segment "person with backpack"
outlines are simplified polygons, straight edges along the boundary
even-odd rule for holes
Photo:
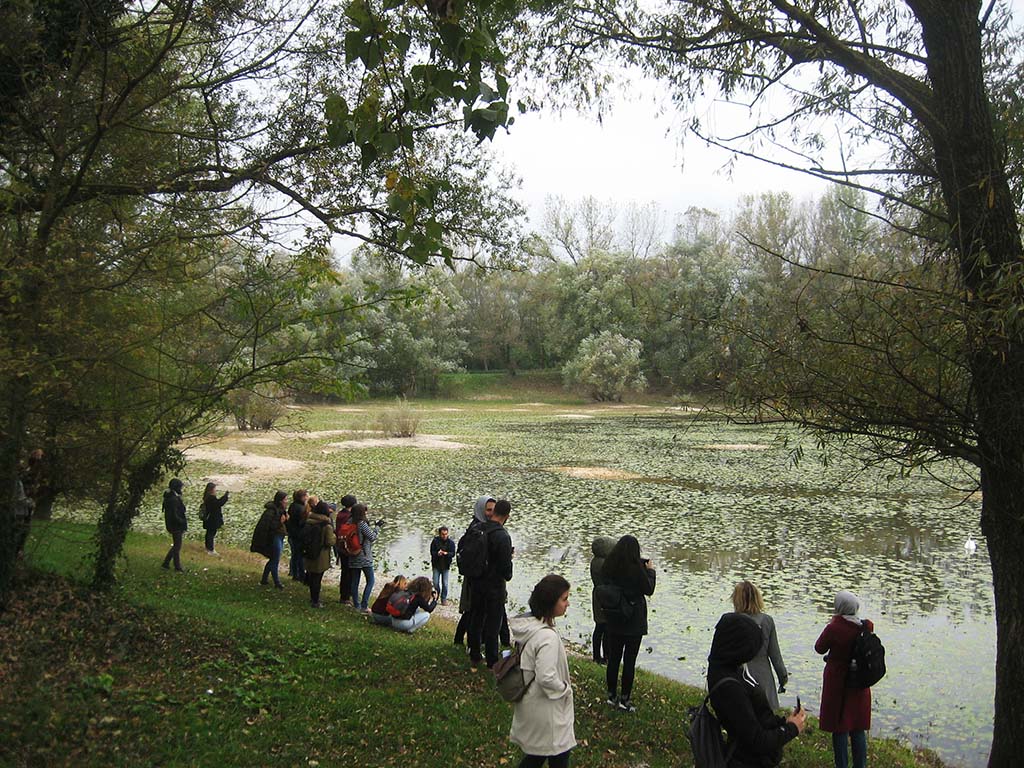
[[[719,721],[729,735],[726,751],[728,768],[774,768],[780,764],[784,745],[802,733],[805,727],[806,713],[803,707],[785,717],[777,715],[770,706],[765,691],[747,670],[746,664],[755,657],[763,645],[762,629],[752,617],[741,613],[727,613],[722,615],[716,626],[708,659],[708,684],[710,702]]]
[[[392,617],[391,625],[393,629],[411,634],[426,624],[437,604],[437,594],[433,587],[432,580],[424,576],[413,579],[404,590],[396,591],[390,598],[386,609]]]
[[[218,555],[215,549],[215,537],[218,530],[224,526],[223,508],[229,497],[229,492],[225,492],[219,499],[216,494],[217,486],[215,482],[208,482],[204,490],[200,515],[205,532],[205,548],[208,555]]]
[[[324,501],[319,501],[305,521],[302,534],[303,565],[306,573],[306,582],[309,588],[311,606],[318,609],[324,607],[320,601],[320,595],[323,575],[331,566],[331,551],[336,540],[328,504]]]
[[[540,768],[546,761],[551,768],[568,768],[571,750],[575,747],[573,692],[566,653],[553,621],[566,613],[569,603],[570,584],[561,575],[551,574],[546,576],[534,587],[528,602],[529,612],[510,619],[510,628],[519,651],[520,666],[528,686],[521,699],[515,702],[509,738],[525,752],[518,768]]]
[[[858,618],[859,599],[849,591],[841,591],[836,594],[834,604],[836,612],[815,643],[814,648],[817,653],[825,655],[820,717],[820,728],[832,735],[835,768],[849,767],[848,742],[852,752],[854,768],[865,768],[867,755],[866,732],[870,729],[871,715],[871,688],[848,687],[847,679],[855,642],[863,630],[874,632],[872,621]]]
[[[511,503],[505,499],[499,499],[495,503],[491,517],[468,544],[473,550],[463,546],[461,563],[466,562],[472,588],[471,601],[472,608],[468,637],[468,647],[471,665],[474,669],[479,667],[481,660],[481,645],[483,643],[487,667],[493,667],[499,657],[499,636],[504,615],[507,592],[506,585],[513,575],[513,551],[512,540],[504,526],[511,514]]]
[[[594,539],[592,543],[593,558],[590,564],[590,572],[593,585],[592,594],[592,608],[595,625],[592,638],[593,661],[600,665],[607,664],[607,656],[604,639],[606,634],[607,622],[604,611],[597,600],[597,586],[606,583],[602,570],[606,559],[617,541],[613,537],[599,536]]]
[[[788,679],[788,673],[781,654],[773,618],[764,612],[764,602],[760,589],[748,580],[743,580],[735,585],[732,596],[732,603],[736,612],[748,615],[761,627],[764,641],[757,655],[747,665],[749,671],[762,687],[767,697],[770,706],[774,711],[780,707],[778,693],[783,692]],[[773,666],[778,678],[778,689],[772,671]]]
[[[391,626],[392,622],[392,615],[386,610],[390,597],[398,591],[407,591],[408,581],[403,575],[397,575],[394,579],[386,583],[377,597],[371,605],[370,612],[370,616],[374,623],[386,626]]]
[[[162,507],[164,514],[166,530],[172,535],[172,545],[162,564],[163,569],[168,569],[172,558],[176,572],[183,572],[180,557],[184,534],[187,530],[187,521],[186,508],[182,498],[183,482],[177,478],[173,478],[169,483],[168,489],[164,491]]]
[[[250,551],[262,554],[269,559],[263,571],[260,584],[266,586],[271,575],[277,589],[283,589],[278,572],[280,558],[282,553],[288,515],[285,505],[287,493],[280,490],[275,493],[274,499],[265,504],[264,511],[255,529],[250,547]]]
[[[340,501],[340,507],[337,511],[335,519],[335,526],[336,538],[335,553],[340,574],[339,583],[339,599],[342,604],[350,603],[351,598],[351,573],[349,569],[349,556],[344,546],[345,534],[343,527],[351,521],[351,509],[357,502],[356,496],[347,493]]]
[[[453,640],[454,645],[463,645],[472,616],[471,611],[472,590],[470,577],[463,570],[462,565],[457,565],[462,579],[459,606],[460,617]],[[456,548],[457,559],[463,547],[463,540],[469,541],[470,534],[475,534],[477,528],[488,522],[493,511],[496,500],[489,495],[479,496],[474,504],[473,518]]]
[[[605,645],[607,653],[606,683],[608,692],[607,703],[625,712],[635,712],[636,708],[632,702],[631,695],[635,674],[635,666],[643,636],[648,632],[646,597],[653,595],[656,583],[656,571],[650,560],[641,558],[639,541],[629,534],[620,538],[609,553],[602,569],[605,593],[617,596],[616,605],[602,603],[606,621]],[[620,663],[622,667],[621,688],[618,679]]]
[[[308,498],[308,492],[303,489],[296,489],[292,495],[292,502],[288,509],[288,520],[286,526],[290,550],[289,575],[293,580],[305,581],[305,572],[303,564],[301,534],[306,515],[306,505]]]
[[[433,590],[439,593],[442,605],[447,605],[449,586],[449,577],[451,565],[455,555],[455,542],[450,539],[448,526],[441,526],[432,541],[430,547]]]
[[[351,594],[353,606],[364,613],[369,613],[369,600],[374,584],[374,576],[372,556],[372,545],[378,538],[380,528],[385,524],[383,520],[375,521],[372,527],[367,521],[367,506],[361,502],[352,506],[350,523],[356,525],[359,550],[356,554],[350,554],[348,564],[351,577]],[[359,592],[360,575],[364,576],[366,581],[361,598]],[[348,536],[345,541],[350,541]]]

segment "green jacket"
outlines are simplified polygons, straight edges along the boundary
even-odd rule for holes
[[[303,558],[304,567],[306,572],[315,573],[322,573],[328,570],[331,564],[331,551],[336,541],[336,536],[329,518],[312,512],[306,520],[304,528],[321,524],[322,540],[322,548],[319,557],[315,559]]]

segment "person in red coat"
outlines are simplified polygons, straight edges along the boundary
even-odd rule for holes
[[[847,742],[851,744],[854,768],[865,768],[867,751],[866,731],[870,729],[871,709],[871,693],[869,688],[847,688],[846,681],[853,644],[863,625],[873,632],[872,622],[858,618],[859,600],[849,591],[839,591],[835,599],[835,614],[815,643],[815,652],[826,655],[820,710],[820,729],[832,733],[835,768],[848,768],[849,763]]]

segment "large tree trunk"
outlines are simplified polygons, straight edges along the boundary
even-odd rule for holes
[[[1024,719],[1018,715],[1019,696],[1024,687],[1024,545],[1024,332],[1016,319],[1021,300],[1021,276],[1024,269],[1024,255],[1013,197],[1006,176],[1004,154],[997,140],[985,85],[977,0],[907,0],[921,23],[928,59],[928,73],[934,93],[935,120],[927,121],[951,229],[951,245],[959,256],[968,320],[968,354],[974,387],[983,494],[982,528],[987,538],[991,558],[997,625],[996,693],[993,746],[989,762],[990,768],[1017,768],[1024,753]]]

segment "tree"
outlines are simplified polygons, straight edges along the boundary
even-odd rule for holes
[[[643,391],[646,387],[646,380],[641,370],[641,358],[642,346],[639,341],[607,331],[589,336],[581,342],[576,354],[563,368],[563,375],[567,385],[586,391],[594,400],[620,402],[627,391]]]
[[[1007,92],[1019,91],[1018,46],[1008,30],[1005,7],[976,0],[907,0],[897,3],[868,0],[827,0],[810,5],[782,0],[687,0],[653,8],[626,0],[555,7],[546,40],[556,41],[555,62],[570,83],[598,50],[610,50],[672,84],[682,102],[715,87],[725,97],[748,95],[755,124],[735,141],[707,136],[710,141],[848,185],[870,187],[882,195],[891,224],[926,238],[921,249],[947,267],[921,285],[896,277],[891,290],[923,300],[917,309],[937,313],[919,341],[960,374],[951,390],[932,391],[932,387],[949,381],[931,368],[905,368],[884,380],[904,382],[889,394],[901,395],[913,388],[927,394],[911,400],[927,409],[906,419],[881,405],[881,398],[815,401],[813,391],[795,391],[775,401],[780,415],[835,434],[866,434],[892,456],[919,461],[922,452],[964,458],[977,466],[983,493],[982,527],[989,541],[997,616],[996,717],[989,766],[1014,766],[1024,751],[1024,722],[1016,715],[1015,698],[1024,685],[1024,660],[1017,650],[1024,638],[1024,500],[1018,489],[1024,485],[1024,330],[1020,318],[1024,248],[1017,218],[1019,192],[1009,171],[1020,154],[1007,120],[1016,120]],[[883,164],[857,168],[854,156],[829,158],[820,128],[837,124],[843,137],[885,142],[890,150]],[[883,345],[862,348],[859,363],[877,371],[894,371]],[[802,142],[778,151],[785,127]],[[807,421],[808,402],[824,409]],[[891,320],[897,328],[908,316],[902,312]],[[943,295],[931,298],[936,283]]]
[[[330,350],[309,346],[316,323],[357,305],[347,296],[327,305],[311,303],[318,285],[334,280],[326,246],[334,235],[354,238],[415,262],[454,261],[460,242],[503,242],[490,229],[516,215],[517,205],[497,195],[481,151],[461,134],[460,117],[449,103],[402,113],[400,131],[388,131],[406,102],[386,88],[373,54],[362,46],[359,66],[336,68],[337,35],[363,28],[366,16],[357,2],[344,9],[333,3],[268,0],[210,5],[181,0],[155,3],[126,0],[90,3],[15,0],[0,7],[0,467],[3,483],[0,528],[8,529],[20,455],[38,444],[62,446],[54,455],[68,492],[101,503],[95,583],[108,586],[125,532],[146,490],[181,459],[175,444],[220,418],[226,392],[279,379],[283,373],[335,363]],[[0,599],[9,585],[14,554],[8,537],[0,540]],[[436,27],[430,12],[408,8],[410,30]],[[359,105],[352,114],[342,108],[345,98]],[[325,113],[337,118],[325,137]]]

